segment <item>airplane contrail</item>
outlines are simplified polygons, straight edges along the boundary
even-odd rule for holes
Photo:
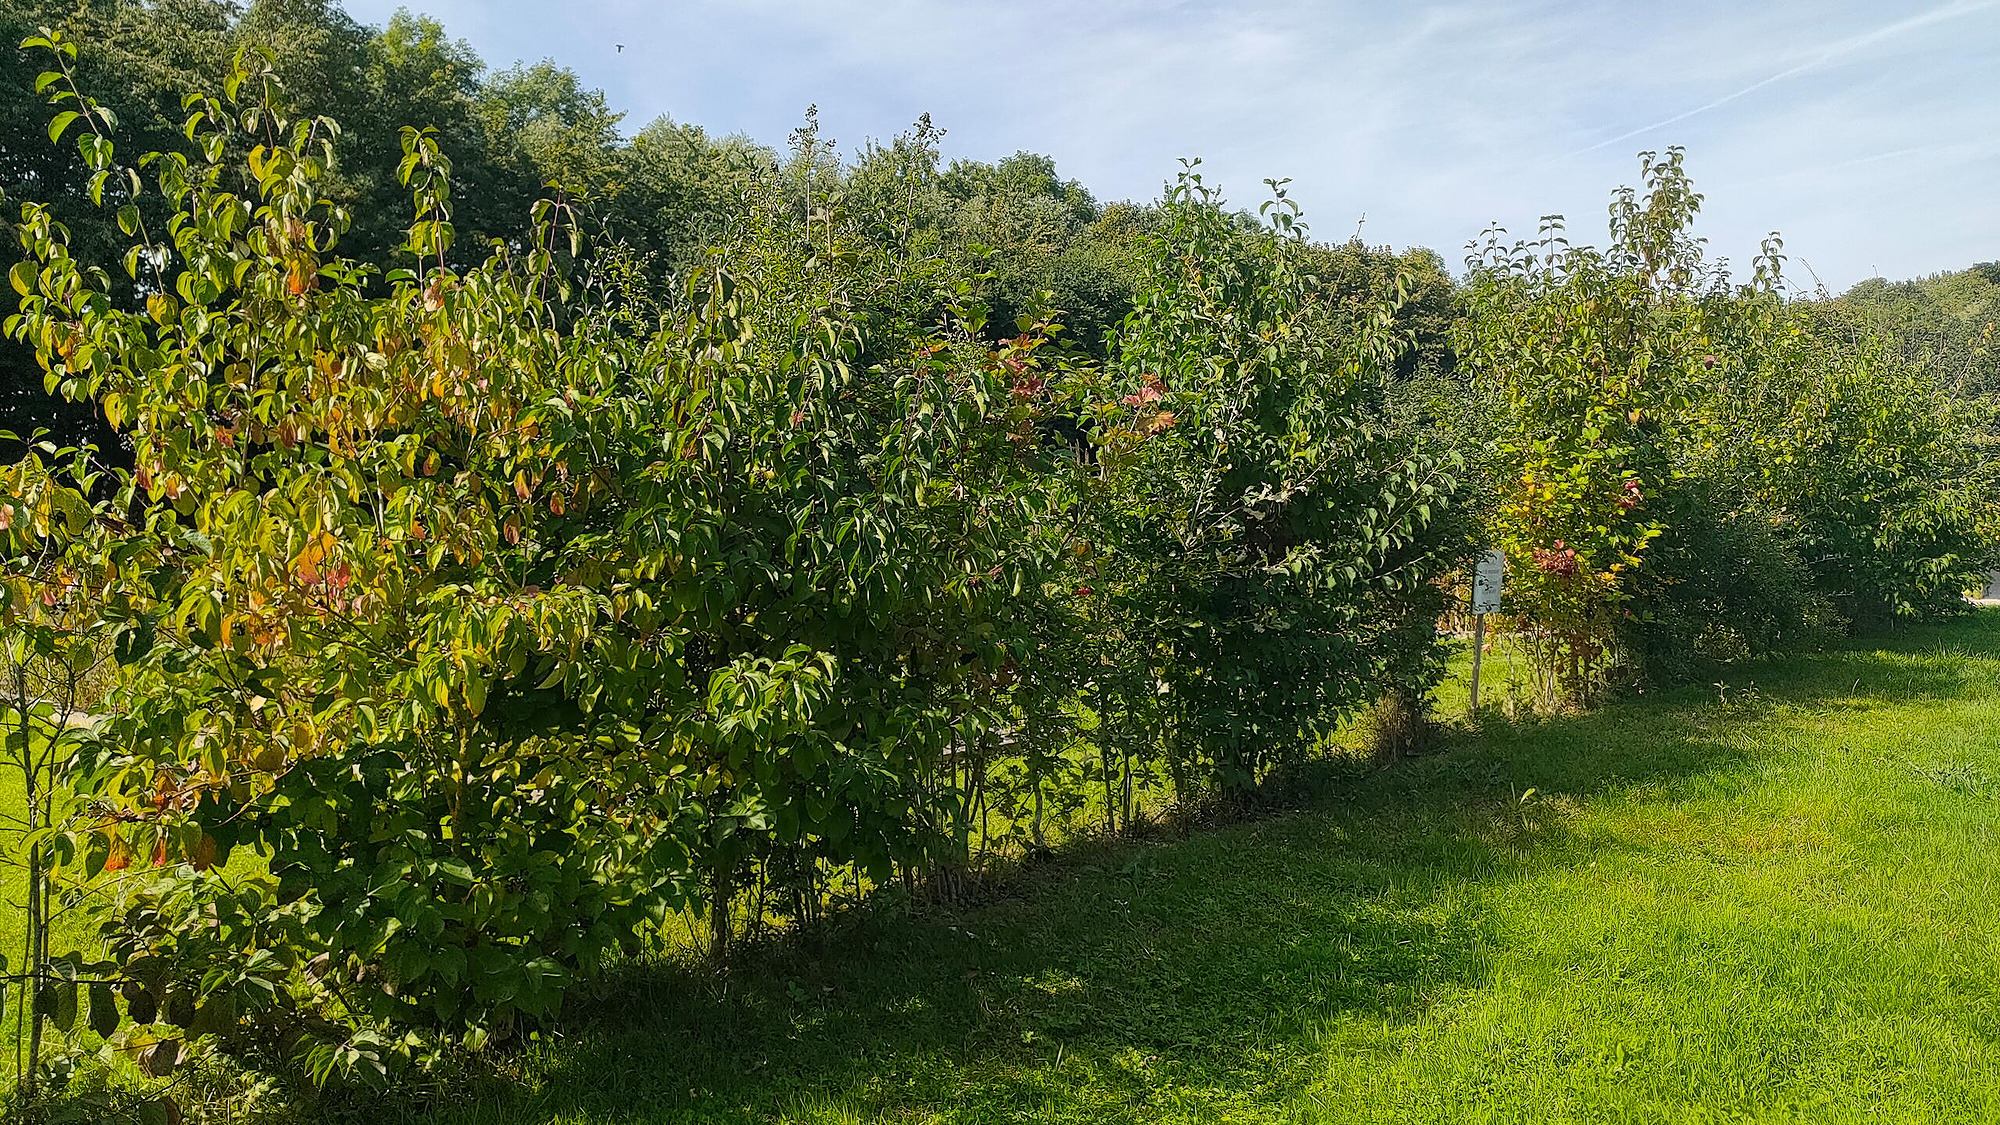
[[[1908,31],[1999,7],[2000,0],[1958,1],[1825,46],[1814,57],[1705,104],[1572,152],[1570,156],[1583,155],[1719,108],[1775,84],[1822,66],[1840,57]]]

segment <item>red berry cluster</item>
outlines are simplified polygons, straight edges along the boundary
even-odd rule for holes
[[[1551,548],[1537,548],[1532,553],[1532,560],[1537,567],[1546,573],[1562,577],[1573,577],[1578,571],[1579,566],[1575,549],[1567,547],[1563,540],[1556,540]]]
[[[1628,511],[1635,507],[1643,499],[1639,484],[1636,480],[1629,480],[1624,483],[1624,493],[1617,502],[1617,506],[1622,510]]]

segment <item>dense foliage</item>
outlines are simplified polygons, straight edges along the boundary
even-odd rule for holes
[[[109,114],[79,88],[67,39],[43,85],[127,236],[125,299],[44,205],[22,208],[21,312],[9,322],[62,396],[93,400],[133,458],[96,487],[31,454],[15,467],[80,514],[52,524],[42,500],[8,520],[14,611],[26,620],[80,572],[119,625],[117,688],[88,726],[83,813],[30,834],[70,879],[150,858],[160,877],[129,891],[107,928],[129,1024],[116,1043],[171,1066],[183,1035],[312,1078],[384,1072],[446,1041],[484,1042],[555,1014],[568,987],[655,940],[670,916],[705,915],[718,958],[738,928],[822,910],[832,883],[948,883],[1030,806],[1036,844],[1048,796],[1077,809],[1101,779],[1109,822],[1131,822],[1135,773],[1181,804],[1238,800],[1376,695],[1436,678],[1439,580],[1463,541],[1439,515],[1452,500],[1452,457],[1374,423],[1397,353],[1394,288],[1359,322],[1315,298],[1297,212],[1279,193],[1269,225],[1244,224],[1191,172],[1164,202],[1109,363],[1063,349],[1053,313],[1030,313],[996,342],[958,256],[911,202],[947,180],[923,131],[878,151],[842,185],[810,184],[815,135],[753,181],[733,231],[664,295],[632,246],[587,240],[577,205],[545,200],[525,238],[494,240],[483,264],[454,267],[453,165],[429,131],[405,129],[400,168],[415,214],[395,269],[341,256],[350,215],[327,190],[342,136],[331,118],[294,116],[270,63],[251,53],[218,96],[190,98],[186,147],[121,164]],[[1095,755],[1075,744],[1086,717],[1100,734]]]
[[[1840,312],[1782,300],[1780,243],[1767,239],[1749,285],[1734,285],[1689,231],[1700,204],[1675,149],[1662,159],[1643,153],[1644,188],[1615,195],[1607,247],[1571,246],[1557,221],[1532,242],[1504,243],[1496,231],[1475,248],[1459,342],[1462,359],[1479,384],[1468,440],[1483,441],[1493,500],[1485,527],[1510,558],[1512,606],[1533,649],[1545,705],[1586,701],[1618,679],[1671,679],[1691,673],[1703,659],[1774,651],[1844,622],[1873,622],[1962,606],[1963,591],[1982,584],[1999,536],[1990,469],[1977,441],[1986,407],[1954,397],[1936,371],[1916,365]]]
[[[1736,285],[1689,232],[1701,202],[1673,151],[1614,197],[1606,247],[1573,247],[1555,222],[1526,244],[1489,231],[1458,284],[1434,253],[1315,243],[1280,181],[1258,212],[1233,211],[1191,163],[1153,204],[1102,204],[1037,154],[943,164],[932,123],[842,161],[809,115],[783,153],[663,118],[626,139],[606,99],[551,63],[493,73],[435,23],[404,15],[370,30],[323,2],[40,5],[6,0],[0,26],[30,36],[0,129],[15,240],[0,501],[8,743],[32,810],[20,836],[34,915],[25,958],[0,964],[37,1076],[60,1077],[92,1039],[164,1075],[196,1044],[298,1081],[372,1076],[550,1022],[575,986],[699,923],[716,961],[743,932],[805,921],[869,889],[951,896],[992,857],[1033,854],[1061,830],[1121,832],[1154,815],[1238,811],[1370,707],[1421,728],[1466,559],[1489,544],[1510,556],[1509,626],[1528,643],[1547,708],[1801,644],[1836,628],[1949,610],[1994,557],[1985,275],[1918,287],[1937,316],[1908,317],[1860,291],[1836,302],[1792,299],[1775,239]],[[104,950],[66,955],[47,941],[57,909],[96,914]]]
[[[1454,454],[1387,431],[1380,422],[1383,393],[1400,351],[1392,301],[1352,325],[1317,301],[1302,229],[1280,187],[1270,207],[1274,228],[1244,232],[1223,214],[1212,191],[1191,171],[1170,190],[1139,305],[1118,332],[1110,373],[1120,409],[1100,411],[1101,580],[1092,616],[1123,647],[1106,661],[1128,672],[1119,689],[1128,696],[1160,696],[1177,792],[1204,773],[1223,791],[1251,789],[1272,766],[1297,761],[1338,716],[1399,685],[1429,685],[1441,670],[1433,634],[1443,604],[1438,581],[1463,551],[1440,516],[1455,494]],[[1109,709],[1123,716],[1142,710],[1136,700]]]

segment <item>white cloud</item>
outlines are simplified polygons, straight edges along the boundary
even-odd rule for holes
[[[1405,4],[1119,0],[977,4],[956,0],[568,0],[557,19],[530,0],[400,0],[438,16],[495,64],[551,56],[606,90],[634,128],[659,113],[779,143],[809,103],[818,103],[828,132],[848,146],[895,133],[926,111],[948,130],[947,153],[991,159],[1022,148],[1046,152],[1105,198],[1152,196],[1183,155],[1198,155],[1239,202],[1253,203],[1265,176],[1289,176],[1322,235],[1343,237],[1365,211],[1370,240],[1433,245],[1449,259],[1491,219],[1525,231],[1543,212],[1565,211],[1579,240],[1600,235],[1608,190],[1634,177],[1633,149],[1682,143],[1708,203],[1703,225],[1719,251],[1744,262],[1772,227],[1835,288],[1878,271],[1899,277],[2000,257],[2000,137],[2000,0],[1888,4],[1873,0],[1687,0],[1673,5],[1556,3],[1545,0]],[[384,20],[398,0],[349,0],[358,18]]]
[[[1652,133],[1730,104],[1777,84],[1826,66],[1835,61],[1906,34],[1943,22],[1992,10],[1998,5],[1992,0],[1977,3],[1953,2],[1912,17],[1891,21],[1868,31],[1827,44],[1813,52],[1806,59],[1730,93],[1651,124],[1638,127],[1589,146],[1580,152],[1593,152],[1629,139]]]

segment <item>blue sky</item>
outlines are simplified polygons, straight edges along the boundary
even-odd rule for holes
[[[812,102],[843,149],[897,133],[925,111],[947,130],[945,155],[994,159],[1023,148],[1047,153],[1102,199],[1153,198],[1181,156],[1198,155],[1236,203],[1255,204],[1265,177],[1290,177],[1318,237],[1432,246],[1457,267],[1465,243],[1493,221],[1526,234],[1544,212],[1566,213],[1575,241],[1601,240],[1608,191],[1635,178],[1638,150],[1682,144],[1707,203],[1701,226],[1716,252],[1746,265],[1765,231],[1783,231],[1796,283],[1841,289],[1867,276],[1906,277],[2000,258],[2000,0],[1901,3],[1864,0],[1387,3],[1176,0],[865,0],[347,0],[353,16],[380,24],[400,5],[438,17],[496,67],[550,57],[605,91],[633,131],[660,113],[778,146]]]

